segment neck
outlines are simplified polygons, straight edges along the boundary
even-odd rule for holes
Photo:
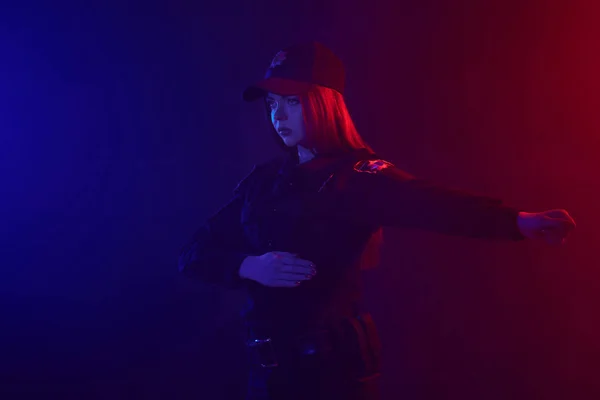
[[[315,156],[316,151],[314,149],[312,150],[307,148],[300,145],[297,146],[298,155],[298,159],[300,164],[312,160]]]

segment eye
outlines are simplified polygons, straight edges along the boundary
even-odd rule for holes
[[[276,108],[277,104],[273,99],[267,99],[266,102],[267,106],[271,109],[272,109]]]
[[[292,98],[288,98],[288,104],[292,105],[296,105],[300,103],[299,99],[294,97],[290,97]]]

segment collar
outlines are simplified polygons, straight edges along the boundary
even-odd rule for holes
[[[347,151],[343,151],[320,153],[316,154],[314,158],[304,163],[299,164],[298,159],[297,152],[290,152],[283,162],[278,172],[278,175],[285,175],[299,171],[303,171],[316,172],[326,170],[330,171],[338,166],[347,162],[356,162],[365,159],[371,159],[377,156],[369,150],[364,148]]]

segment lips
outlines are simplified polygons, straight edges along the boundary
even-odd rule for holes
[[[288,128],[279,128],[278,131],[279,135],[283,137],[288,136],[292,134],[292,130]]]

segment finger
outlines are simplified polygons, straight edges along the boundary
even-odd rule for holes
[[[560,211],[562,212],[552,213],[548,213],[542,217],[547,220],[552,220],[569,221],[574,223],[575,222],[571,215],[565,211]]]
[[[555,220],[557,221],[555,222],[561,227],[568,230],[571,230],[575,228],[575,222],[570,218],[565,218],[567,217],[560,219]]]
[[[311,275],[316,275],[317,271],[315,267],[313,266],[302,265],[292,264],[282,264],[279,268],[280,273],[281,272],[298,274]]]
[[[268,286],[277,287],[296,287],[300,285],[302,281],[298,280],[294,281],[277,279],[270,285]]]
[[[559,216],[557,216],[558,218],[564,220],[573,225],[576,225],[576,223],[572,216],[565,210],[561,210],[562,212],[563,213]]]
[[[312,279],[315,276],[311,274],[302,273],[298,274],[299,273],[281,273],[277,275],[277,279],[279,280],[294,281],[303,281]]]
[[[282,260],[285,265],[290,265],[303,266],[313,268],[315,267],[314,263],[308,260],[306,260],[296,257],[287,257]]]
[[[297,257],[297,255],[296,253],[292,253],[280,251],[272,251],[274,252],[270,252],[274,255],[284,257],[286,258],[291,257]]]
[[[297,274],[305,274],[303,275],[309,274],[313,275],[316,274],[316,269],[311,267],[304,266],[304,265],[282,264],[280,271],[283,272]]]
[[[562,224],[557,226],[549,228],[544,228],[540,231],[543,236],[563,238],[570,234],[570,233],[573,229],[572,225],[566,224]]]
[[[558,230],[562,229],[567,230],[572,230],[576,227],[574,223],[571,219],[564,217],[566,218],[559,218],[545,217],[541,225],[542,230]]]
[[[288,262],[293,262],[297,261],[305,263],[311,263],[311,261],[300,258],[298,253],[294,253],[278,251],[274,251],[269,254],[277,255],[276,256],[280,257]]]
[[[554,229],[556,230],[552,230],[542,231],[544,239],[547,243],[554,245],[558,245],[563,244],[568,234],[567,230]]]
[[[574,220],[574,219],[569,216],[567,221],[566,222],[567,226],[569,230],[572,230],[576,228],[576,224]]]

